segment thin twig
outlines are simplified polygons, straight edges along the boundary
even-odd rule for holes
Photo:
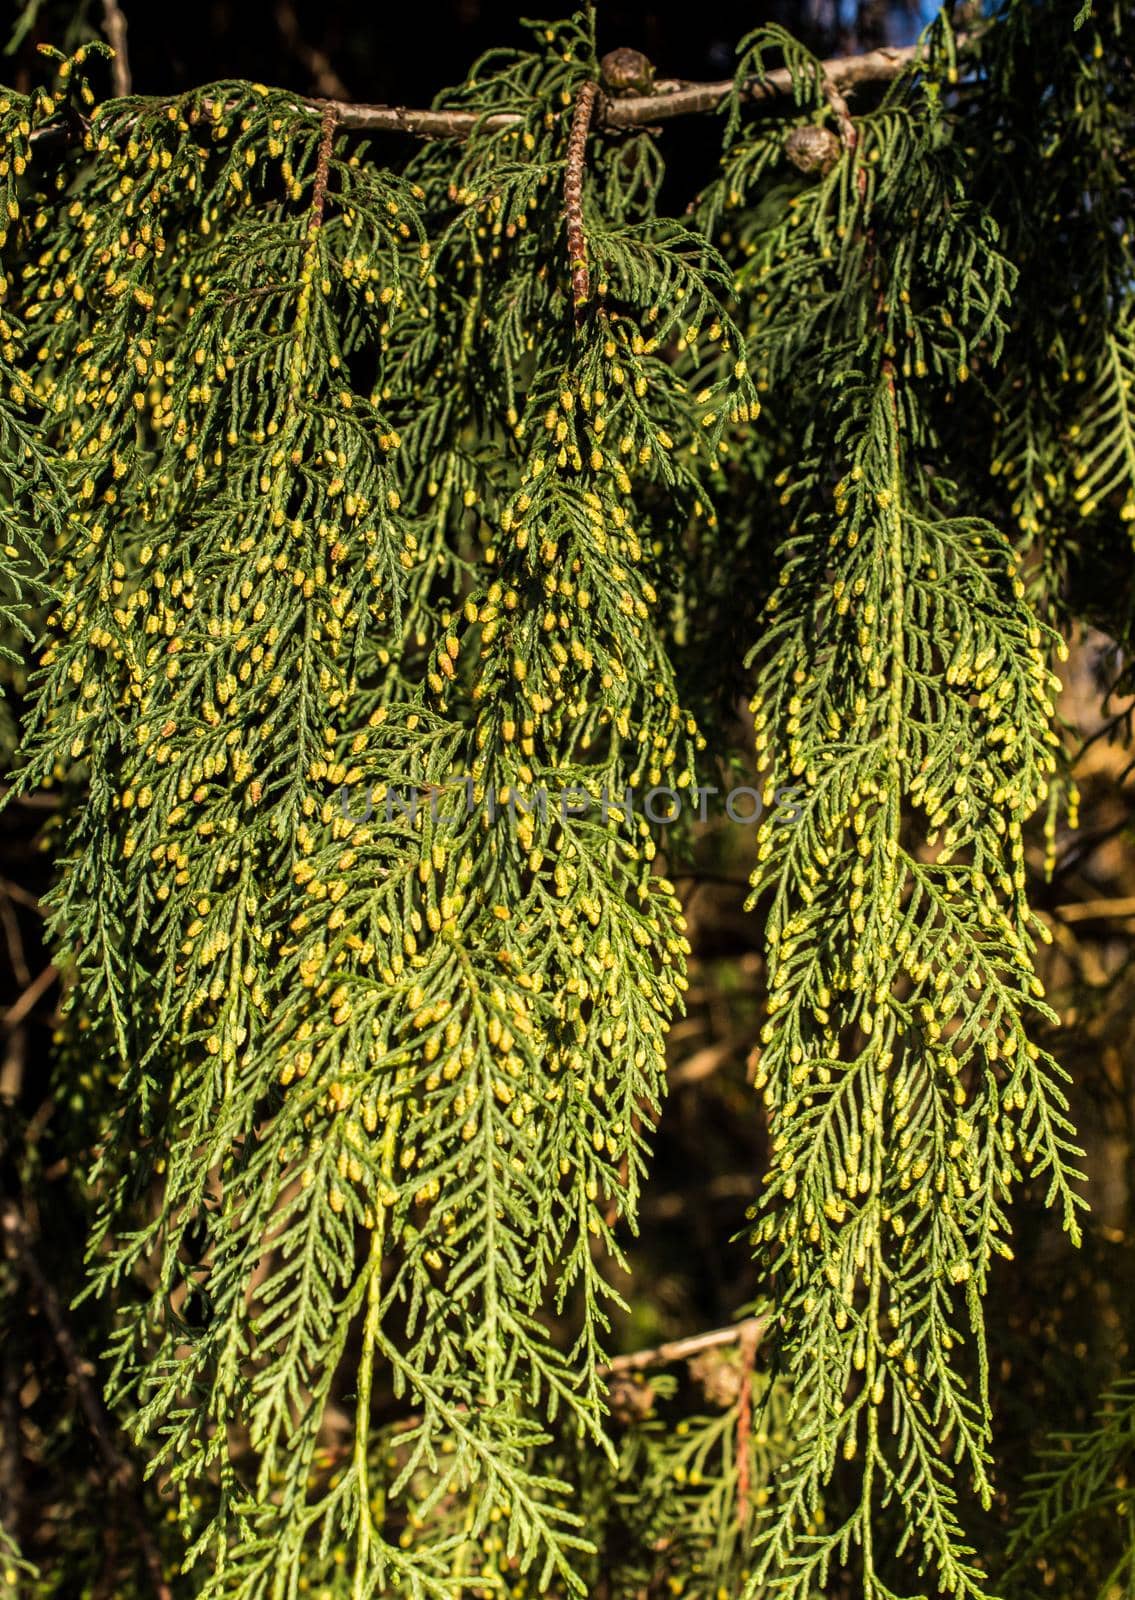
[[[1130,722],[1135,708],[1129,703],[1124,709],[1110,717],[1098,728],[1084,738],[1070,761],[1074,769],[1089,750],[1101,739],[1110,739],[1124,723]]]
[[[127,22],[118,0],[103,0],[103,31],[114,52],[111,65],[115,93],[119,98],[131,94],[132,79],[127,46]]]
[[[0,1025],[7,1029],[14,1029],[29,1013],[44,993],[58,977],[58,971],[54,965],[50,964],[41,971],[0,1019]]]
[[[1135,916],[1135,897],[1122,897],[1113,899],[1095,899],[1069,903],[1055,908],[1055,914],[1066,923],[1087,921],[1123,919]]]
[[[708,1350],[751,1341],[754,1358],[761,1341],[773,1324],[774,1318],[770,1315],[747,1318],[732,1326],[712,1330],[615,1357],[608,1363],[598,1365],[595,1370],[600,1377],[615,1378],[688,1359]],[[411,1430],[420,1426],[423,1420],[423,1413],[415,1411],[390,1422],[387,1427],[394,1433]],[[340,1445],[328,1446],[323,1453],[330,1460],[339,1460],[353,1452],[353,1443],[345,1442]],[[462,1403],[456,1408],[464,1413],[468,1408]]]
[[[171,1591],[164,1579],[160,1553],[138,1503],[136,1478],[131,1462],[117,1449],[111,1425],[63,1312],[59,1296],[37,1260],[24,1216],[13,1200],[5,1200],[0,1203],[0,1226],[10,1255],[27,1280],[50,1327],[58,1351],[74,1383],[80,1407],[112,1485],[123,1495],[125,1510],[142,1552],[155,1600],[172,1600]]]
[[[22,1093],[27,1057],[27,1031],[23,1026],[9,1029],[0,1068],[0,1107],[7,1108],[17,1104]],[[0,1136],[0,1154],[3,1153],[5,1141]]]
[[[0,802],[31,810],[59,811],[62,806],[62,800],[57,793],[36,791],[22,794],[14,792],[13,786],[0,784]]]
[[[30,984],[32,980],[31,971],[27,964],[23,940],[18,921],[13,908],[13,898],[7,892],[0,881],[0,922],[3,926],[9,961],[14,975],[22,988]]]
[[[0,878],[0,895],[33,911],[42,919],[45,915],[44,909],[39,900],[20,885],[4,878]]]
[[[577,324],[581,319],[590,298],[590,281],[587,257],[587,244],[582,215],[582,190],[586,156],[586,144],[599,86],[592,80],[581,85],[576,102],[569,136],[565,166],[564,191],[569,263],[571,275],[572,297]]]
[[[1083,831],[1076,835],[1057,862],[1053,870],[1053,880],[1067,876],[1083,861],[1090,856],[1102,845],[1128,830],[1131,824],[1131,818],[1126,813],[1114,823],[1091,832]]]
[[[699,1082],[714,1073],[722,1066],[734,1058],[737,1052],[735,1041],[729,1040],[702,1047],[669,1069],[667,1076],[668,1086],[671,1091],[679,1087]]]
[[[736,1442],[738,1479],[737,1498],[737,1515],[742,1531],[746,1528],[750,1509],[749,1505],[750,1471],[751,1466],[750,1451],[752,1423],[752,1379],[759,1339],[756,1327],[751,1322],[744,1325],[740,1340],[741,1362],[741,1373]]]
[[[773,1319],[769,1314],[746,1319],[734,1325],[707,1331],[681,1339],[666,1342],[657,1346],[618,1356],[598,1369],[601,1375],[607,1376],[638,1371],[687,1359],[706,1350],[734,1344],[751,1337],[755,1347],[770,1329]]]

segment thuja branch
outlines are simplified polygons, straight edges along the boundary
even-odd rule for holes
[[[0,653],[20,620],[45,635],[10,672],[24,804],[54,804],[52,863],[28,877],[51,914],[42,958],[15,942],[15,1079],[55,961],[75,1002],[52,1072],[95,1172],[64,1197],[86,1234],[88,1195],[103,1198],[89,1270],[115,1319],[112,1395],[151,1471],[171,1475],[185,1518],[161,1529],[160,1553],[213,1568],[193,1590],[255,1600],[269,1587],[448,1600],[458,1589],[568,1596],[679,1586],[807,1599],[843,1581],[860,1593],[985,1593],[956,1491],[988,1502],[998,1368],[985,1362],[980,1300],[1008,1237],[1008,1202],[1030,1163],[1072,1217],[1075,1149],[1059,1067],[1028,1035],[1049,1018],[1033,963],[1025,830],[1057,765],[1047,615],[1065,617],[1061,560],[1038,564],[998,524],[1032,527],[1033,457],[1052,475],[1038,513],[1082,525],[1065,434],[1099,504],[1084,534],[1125,572],[1114,420],[1130,368],[1128,320],[1091,329],[1134,280],[1110,156],[1131,142],[1114,76],[1091,106],[1095,50],[1051,7],[1051,86],[1031,127],[1038,7],[1020,0],[1020,24],[992,22],[960,95],[948,17],[915,49],[820,63],[776,27],[740,42],[736,83],[658,83],[635,51],[594,59],[586,17],[538,29],[533,53],[492,56],[428,113],[230,83],[95,110],[80,60],[58,63],[58,90],[0,99],[0,220],[7,213],[0,348],[0,568]],[[762,1315],[611,1357],[618,1274],[651,1271],[624,1243],[674,1210],[645,1187],[664,1093],[743,1052],[756,1025],[751,1105],[699,1193],[732,1200],[759,1159],[767,1201],[751,1209]],[[762,813],[753,904],[767,978],[727,1039],[670,1069],[678,1016],[741,981],[687,926],[639,787],[690,789],[715,750],[723,773],[753,771]],[[680,179],[695,205],[667,216],[666,142],[618,132],[742,105]],[[1086,161],[1005,184],[1005,106],[1026,147],[1067,151],[1088,110],[1108,135]],[[78,1394],[56,1408],[58,1445],[90,1455]],[[603,826],[543,786],[568,771],[589,800],[604,785]],[[439,805],[458,772],[508,817]],[[87,1589],[98,1547],[67,1552],[66,1592]],[[61,172],[26,157],[41,129],[66,144]],[[48,1393],[21,1448],[34,1467],[47,1433]],[[1063,350],[1083,358],[1084,380],[1061,400]],[[729,709],[753,670],[752,724]],[[1037,236],[1068,241],[1052,278]],[[612,316],[593,317],[599,259]],[[665,837],[666,865],[698,837]]]

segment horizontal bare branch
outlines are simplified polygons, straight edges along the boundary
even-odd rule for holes
[[[456,110],[421,110],[403,107],[335,102],[341,126],[365,131],[398,131],[430,137],[465,137],[477,127],[496,130],[513,126],[523,119],[516,113],[483,114]],[[733,90],[734,82],[730,79],[710,82],[688,82],[664,87],[654,94],[607,100],[599,124],[612,128],[627,128],[652,124],[682,116],[716,110]],[[861,83],[887,81],[897,77],[916,57],[919,46],[879,49],[861,55],[833,58],[821,63],[827,81],[843,92]],[[792,76],[786,68],[775,68],[760,78],[752,77],[741,84],[741,97],[750,102],[779,98],[792,92]]]
[[[1056,914],[1066,923],[1089,921],[1122,919],[1135,916],[1135,897],[1122,897],[1111,899],[1102,898],[1069,903],[1056,907]]]
[[[465,138],[476,129],[495,131],[517,126],[524,118],[517,112],[482,113],[455,109],[434,109],[352,103],[346,100],[297,98],[296,104],[316,114],[333,111],[339,128],[367,132],[397,132],[425,138]],[[621,129],[653,125],[687,115],[716,111],[734,90],[734,79],[706,82],[669,81],[658,84],[652,94],[604,100],[601,114],[593,120],[599,128]],[[859,55],[834,57],[820,63],[825,85],[842,93],[865,83],[891,81],[919,57],[920,45],[897,48],[882,48]],[[753,103],[781,98],[792,93],[792,76],[787,68],[776,68],[741,81],[741,100]],[[112,99],[98,108],[99,118],[119,116],[129,108]],[[37,129],[32,138],[38,142],[62,131],[54,126]],[[966,35],[957,36],[958,49],[967,43]],[[135,96],[129,104],[136,108],[145,103]]]
[[[687,1359],[709,1349],[732,1345],[747,1339],[759,1342],[769,1330],[773,1319],[768,1314],[749,1318],[730,1326],[711,1330],[616,1357],[598,1370],[605,1376],[621,1375]]]

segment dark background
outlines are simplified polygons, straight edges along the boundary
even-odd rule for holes
[[[442,88],[461,79],[477,55],[488,48],[526,42],[521,16],[562,17],[573,9],[571,1],[537,0],[522,9],[496,0],[407,0],[395,5],[372,0],[194,0],[174,5],[154,0],[118,0],[128,23],[128,46],[136,92],[169,93],[221,78],[248,78],[303,92],[374,102],[425,104]],[[924,0],[726,0],[722,3],[638,4],[599,0],[600,50],[627,45],[648,53],[661,77],[714,78],[730,75],[736,43],[763,22],[778,21],[825,55],[912,39]],[[76,27],[91,36],[102,28],[103,0],[88,0],[81,6],[56,0],[9,1],[0,10],[8,19],[2,34],[20,33],[6,82],[33,70],[35,42],[72,43]]]

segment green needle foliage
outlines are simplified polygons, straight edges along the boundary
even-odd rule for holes
[[[1135,1529],[1128,1481],[1135,1442],[1135,1386],[1129,1376],[1104,1395],[1096,1426],[1083,1434],[1059,1434],[1023,1500],[1021,1520],[1015,1530],[1010,1552],[1016,1559],[1012,1574],[1019,1575],[1037,1562],[1038,1554],[1047,1553],[1057,1556],[1051,1569],[1065,1579],[1078,1569],[1093,1575],[1092,1597],[1129,1593],[1135,1578]]]
[[[1011,1280],[1010,1203],[1025,1182],[1078,1240],[1081,1160],[1034,958],[1048,928],[1030,907],[1027,824],[1075,800],[1066,779],[1053,668],[1075,618],[1130,638],[1135,435],[1129,10],[1013,0],[961,40],[943,13],[911,57],[845,103],[810,53],[775,27],[742,40],[718,166],[685,194],[667,168],[683,133],[580,118],[581,92],[600,77],[591,17],[534,27],[528,52],[490,54],[438,106],[467,116],[459,134],[413,142],[257,84],[224,81],[176,98],[97,99],[98,46],[47,62],[44,87],[0,100],[4,296],[0,305],[0,605],[16,794],[55,794],[48,926],[67,991],[55,1072],[85,1084],[87,1308],[107,1318],[103,1396],[149,1474],[173,1591],[210,1599],[492,1595],[997,1596],[1016,1580],[995,1506],[998,1398],[984,1309]],[[766,1321],[763,1347],[702,1376],[711,1405],[683,1409],[674,1377],[626,1396],[606,1368],[665,1083],[667,1027],[682,1009],[687,942],[670,871],[690,832],[652,828],[640,796],[664,785],[690,822],[699,785],[746,768],[737,696],[749,694],[763,807],[751,903],[764,928],[769,990],[755,1079],[768,1115],[769,1159],[751,1216]],[[1111,1415],[1027,1502],[1018,1544],[1031,1550],[1098,1505],[1122,1431]],[[29,1592],[78,1593],[46,1567]]]

